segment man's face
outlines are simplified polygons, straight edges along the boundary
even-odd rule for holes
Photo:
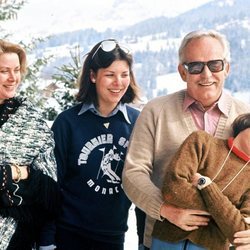
[[[203,70],[200,74],[190,74],[184,66],[180,64],[178,68],[180,74],[182,78],[187,84],[187,90],[188,94],[202,104],[205,108],[209,107],[215,103],[219,98],[223,89],[224,83],[229,71],[229,64],[225,61],[224,69],[219,72],[211,72],[206,64]],[[224,60],[223,53],[224,53],[223,48],[220,42],[216,39],[208,37],[201,38],[195,39],[188,43],[187,47],[185,48],[184,55],[185,63],[195,62],[199,61],[202,62],[206,62],[219,59]]]

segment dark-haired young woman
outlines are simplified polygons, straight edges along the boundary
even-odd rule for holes
[[[131,203],[123,191],[121,179],[129,138],[136,120],[139,114],[138,110],[128,105],[138,99],[139,89],[132,69],[133,59],[128,49],[119,44],[116,40],[109,39],[100,42],[93,47],[86,57],[79,81],[79,91],[76,99],[81,103],[61,113],[54,122],[52,129],[54,133],[56,144],[55,154],[58,166],[58,180],[61,187],[63,202],[57,224],[56,243],[58,250],[84,249],[89,250],[123,250],[125,233],[128,228],[127,224],[128,214]]]

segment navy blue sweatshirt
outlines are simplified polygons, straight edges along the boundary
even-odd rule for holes
[[[82,114],[79,114],[82,104],[76,106],[61,113],[55,121],[52,127],[54,134],[56,145],[55,151],[58,168],[58,181],[61,187],[63,199],[62,209],[57,226],[62,227],[73,232],[98,240],[115,243],[120,243],[124,242],[124,235],[128,228],[127,226],[128,212],[131,203],[125,194],[122,187],[121,177],[130,136],[135,122],[139,114],[138,110],[126,105],[127,113],[130,124],[125,118],[124,113],[120,110],[112,116],[108,117],[101,117],[88,110]]]

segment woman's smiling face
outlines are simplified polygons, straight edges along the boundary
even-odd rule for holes
[[[21,81],[21,79],[20,64],[18,55],[15,53],[2,53],[4,54],[0,54],[0,103],[3,103],[5,99],[8,99],[14,97],[16,93],[16,91]]]
[[[117,105],[120,101],[123,96],[126,92],[130,83],[130,71],[129,66],[127,62],[123,60],[116,60],[108,67],[99,69],[96,74],[92,76],[92,81],[96,86],[96,90],[98,101],[98,107],[99,111],[105,115],[109,114]]]

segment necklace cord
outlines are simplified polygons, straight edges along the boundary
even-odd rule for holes
[[[217,177],[220,173],[224,167],[226,162],[228,159],[231,153],[234,146],[235,145],[232,145],[225,159],[216,175],[215,175],[211,181],[213,182]],[[244,165],[241,169],[229,182],[221,191],[222,193],[236,178],[244,169],[248,164],[250,162],[250,158]]]

